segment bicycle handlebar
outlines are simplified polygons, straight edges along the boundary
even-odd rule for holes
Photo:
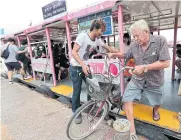
[[[108,56],[108,54],[106,53],[98,53],[100,54],[96,54],[91,57],[93,60],[94,57],[101,56]]]
[[[111,64],[118,63],[120,67],[121,63],[119,62],[120,63],[116,62],[108,63],[107,58],[108,60],[108,54],[106,53],[101,53],[99,54],[93,55],[92,58],[96,57],[97,56],[105,56],[104,59],[105,63],[106,61],[105,65],[107,65],[107,70],[105,70],[109,73],[107,73],[110,79],[110,81],[113,79],[119,77],[117,76],[121,76],[120,75],[125,69],[129,69],[129,73],[134,76],[135,76],[132,71],[134,70],[134,67],[124,66],[121,68],[119,73],[115,76],[111,74],[110,68]],[[87,77],[91,79],[92,79],[92,73],[90,73]],[[101,73],[100,74],[104,76],[106,75],[102,73]],[[90,70],[90,67],[88,64],[89,68]]]

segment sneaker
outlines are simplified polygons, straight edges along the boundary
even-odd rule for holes
[[[25,80],[32,78],[33,77],[29,75],[29,76],[24,77],[24,81]]]
[[[13,84],[13,82],[11,81],[9,81],[9,84]]]
[[[75,124],[81,124],[82,122],[82,116],[80,115],[76,117],[78,118],[75,119]]]

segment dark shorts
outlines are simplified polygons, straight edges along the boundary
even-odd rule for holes
[[[19,62],[8,62],[10,63],[5,63],[6,67],[7,67],[8,71],[13,71],[14,69],[19,70],[22,68]]]

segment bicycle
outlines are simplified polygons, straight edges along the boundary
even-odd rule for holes
[[[107,72],[103,74],[101,73],[93,73],[95,74],[90,73],[90,74],[86,79],[87,93],[91,96],[91,100],[79,107],[71,118],[68,124],[66,133],[70,140],[78,140],[86,138],[88,136],[95,131],[95,130],[108,114],[110,107],[110,103],[111,105],[111,110],[112,110],[117,107],[119,108],[118,113],[120,112],[122,102],[121,101],[122,95],[121,97],[121,92],[113,92],[117,89],[114,88],[116,84],[115,79],[119,78],[120,74],[126,69],[131,69],[132,71],[133,67],[122,67],[117,75],[113,74],[112,74],[111,70],[116,65],[112,64],[118,62],[108,63],[107,59],[107,55],[105,55],[105,60],[107,67]],[[85,122],[81,121],[83,122],[80,124],[74,124],[74,120],[80,115],[82,116],[83,121],[85,116]],[[80,134],[76,134],[76,132],[81,132]],[[121,64],[119,61],[119,66],[120,68]],[[89,128],[85,128],[85,126],[87,127]],[[84,128],[83,129],[83,130],[80,129]]]

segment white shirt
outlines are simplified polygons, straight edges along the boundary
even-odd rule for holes
[[[88,34],[89,33],[82,33],[78,35],[75,41],[75,43],[77,43],[80,47],[79,52],[78,50],[78,54],[81,59],[81,60],[85,61],[89,59],[89,56],[93,50],[97,48],[97,46],[101,47],[104,46],[104,42],[100,39],[95,39],[95,41],[91,40]],[[75,57],[72,57],[70,62],[72,66],[80,66],[80,64],[73,58]]]

